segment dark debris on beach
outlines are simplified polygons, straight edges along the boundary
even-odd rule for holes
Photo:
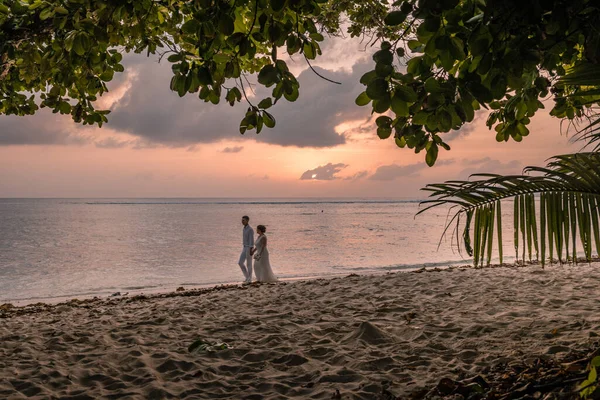
[[[500,363],[483,371],[481,375],[467,377],[463,376],[456,379],[442,378],[435,387],[417,391],[412,394],[410,400],[561,400],[580,399],[579,390],[581,384],[588,375],[588,364],[592,359],[600,354],[600,343],[596,342],[586,349],[570,352],[561,358],[539,357],[531,361],[514,361],[507,363]],[[595,400],[600,399],[600,388],[588,399]],[[400,400],[400,397],[391,397],[383,394],[379,399],[392,400]]]
[[[539,357],[529,361],[513,361],[505,363],[499,363],[482,371],[481,375],[469,376],[462,375],[456,379],[443,378],[433,387],[417,389],[408,397],[394,395],[389,387],[390,382],[383,382],[379,394],[373,399],[380,400],[569,400],[582,399],[579,393],[583,381],[588,377],[590,360],[600,355],[600,343],[596,343],[582,350],[572,351],[560,358],[548,357]],[[353,398],[336,388],[329,399],[340,400]],[[591,395],[585,400],[600,400],[600,395],[600,387]]]

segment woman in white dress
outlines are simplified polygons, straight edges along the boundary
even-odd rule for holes
[[[277,280],[271,268],[269,257],[269,252],[267,246],[266,227],[263,225],[257,225],[257,232],[259,235],[255,242],[255,246],[252,251],[255,261],[254,267],[256,279],[259,282],[276,282]]]

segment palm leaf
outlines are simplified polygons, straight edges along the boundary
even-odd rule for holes
[[[588,63],[582,62],[570,70],[569,73],[560,78],[558,82],[560,84],[576,86],[600,86],[600,65],[593,63]]]
[[[561,77],[557,82],[557,86],[567,88],[569,93],[567,97],[571,99],[575,99],[580,105],[588,107],[588,122],[583,128],[577,129],[574,139],[578,141],[586,142],[586,146],[593,146],[592,151],[600,151],[600,120],[599,116],[590,106],[600,103],[600,64],[582,62],[569,70],[567,74]]]
[[[430,192],[429,199],[421,202],[422,208],[418,214],[439,206],[459,206],[444,232],[448,231],[451,224],[456,224],[457,232],[461,214],[466,214],[466,225],[462,234],[464,247],[469,255],[473,257],[475,266],[491,263],[494,229],[498,239],[499,254],[501,258],[502,224],[500,201],[514,197],[514,241],[517,260],[534,259],[533,254],[545,265],[547,252],[552,263],[555,251],[559,262],[570,259],[576,260],[577,239],[578,235],[586,259],[591,259],[593,248],[600,254],[600,152],[591,152],[557,156],[552,158],[545,167],[526,167],[523,172],[531,175],[517,175],[503,176],[492,174],[473,174],[470,181],[450,181],[440,184],[427,185],[423,190]],[[538,214],[535,198],[536,194],[540,196],[540,208]]]

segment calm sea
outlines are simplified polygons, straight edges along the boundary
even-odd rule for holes
[[[237,264],[241,248],[241,215],[250,215],[252,227],[262,224],[267,225],[272,266],[277,276],[284,279],[375,273],[471,262],[459,255],[447,241],[437,248],[447,214],[442,210],[429,212],[414,218],[419,206],[418,202],[388,200],[304,199],[241,200],[217,199],[0,199],[0,302],[23,304],[38,301],[54,301],[76,297],[107,296],[115,292],[128,293],[171,291],[181,286],[187,288],[241,282],[242,274]]]

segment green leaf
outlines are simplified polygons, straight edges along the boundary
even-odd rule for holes
[[[190,19],[183,24],[181,28],[182,31],[187,34],[195,34],[198,30],[200,26],[198,21],[195,19]]]
[[[296,84],[289,92],[287,91],[284,92],[284,96],[288,101],[292,102],[296,101],[299,96],[298,86]]]
[[[44,4],[41,0],[37,0],[28,6],[28,10],[34,10],[38,8],[42,5]],[[11,10],[10,9],[2,4],[3,8],[2,9],[1,8],[2,12],[7,13]]]
[[[71,111],[71,106],[68,102],[64,102],[64,101],[60,103],[59,108],[59,109],[62,114],[69,114]]]
[[[459,60],[464,60],[466,55],[465,54],[463,41],[456,37],[452,37],[450,44],[450,52],[455,59],[461,61]]]
[[[409,86],[403,85],[399,85],[395,87],[395,96],[398,96],[398,98],[408,103],[413,103],[417,101],[418,97],[415,91]]]
[[[248,117],[245,117],[240,123],[240,125],[239,130],[241,134],[244,134],[248,128]]]
[[[403,23],[406,19],[407,15],[404,12],[400,11],[392,11],[384,18],[384,22],[386,25],[393,26],[399,25]]]
[[[443,132],[448,132],[452,127],[452,118],[449,112],[443,109],[437,112],[438,126],[439,130]]]
[[[428,166],[432,167],[435,163],[437,159],[439,148],[438,150],[438,145],[432,141],[431,145],[427,151],[426,156],[426,162]]]
[[[394,94],[391,101],[391,108],[394,113],[399,117],[408,117],[409,115],[409,107],[407,102],[401,99],[398,95],[399,94]]]
[[[272,99],[269,97],[262,100],[258,103],[258,108],[263,109],[267,109],[271,107],[272,105]]]
[[[435,16],[430,16],[426,18],[422,24],[423,28],[428,32],[432,33],[437,32],[440,27],[441,23],[441,21],[439,17]]]
[[[406,146],[406,141],[404,137],[395,137],[395,142],[398,147],[403,148]]]
[[[77,55],[82,56],[85,54],[86,50],[84,46],[85,42],[84,38],[85,34],[81,33],[77,33],[74,38],[73,43],[73,50]]]
[[[413,124],[420,125],[425,125],[430,114],[428,112],[424,111],[418,111],[413,117],[413,121],[412,119]]]
[[[389,94],[388,90],[389,86],[388,82],[382,78],[376,78],[370,82],[367,86],[366,93],[369,97],[374,100],[378,100],[386,98],[389,98]]]
[[[367,85],[374,79],[378,76],[375,70],[371,71],[370,71],[362,75],[362,76],[360,79],[360,83],[364,84],[362,85]]]
[[[104,72],[98,77],[103,81],[108,82],[112,80],[114,76],[114,71],[110,70],[108,70]]]
[[[474,120],[475,115],[473,106],[471,102],[467,100],[463,100],[461,103],[464,113],[465,111],[466,122],[470,122]]]
[[[286,2],[286,0],[270,0],[270,4],[273,11],[278,12],[282,10],[285,6]]]
[[[387,77],[393,74],[394,70],[393,66],[389,64],[378,63],[375,70],[377,75],[380,77]]]
[[[356,97],[355,104],[359,106],[364,106],[368,104],[371,100],[371,99],[367,94],[366,92],[362,92],[357,98]]]
[[[209,85],[213,85],[213,79],[211,73],[209,69],[203,66],[198,68],[197,73],[197,78],[201,85],[205,86]]]
[[[320,41],[319,42],[324,40],[324,36],[321,34],[317,32],[315,32],[310,34],[310,38],[316,41]]]
[[[289,55],[292,55],[299,51],[302,44],[301,40],[296,37],[297,36],[290,35],[286,40],[287,51]]]
[[[493,96],[490,90],[480,83],[476,82],[472,82],[467,86],[472,94],[479,102],[484,103],[488,103],[493,100]]]
[[[265,111],[263,113],[263,119],[265,126],[269,127],[270,128],[274,128],[276,123],[275,118],[269,113]]]
[[[425,89],[428,93],[438,93],[441,91],[441,87],[439,83],[436,78],[431,77],[426,80],[424,85]]]
[[[280,80],[278,71],[272,64],[268,64],[263,67],[260,71],[258,75],[258,82],[267,87],[269,87],[276,83]]]
[[[392,130],[391,128],[387,127],[380,127],[377,129],[377,133],[380,139],[387,139],[391,136]]]
[[[260,115],[257,116],[256,133],[259,134],[262,130],[262,129],[264,122],[263,117]]]
[[[515,117],[516,120],[522,120],[525,116],[527,112],[528,109],[526,104],[522,102],[518,104],[516,108]]]
[[[392,122],[392,120],[390,117],[386,116],[381,116],[376,119],[376,125],[379,127],[390,127]]]
[[[305,42],[303,46],[303,52],[306,57],[311,60],[316,58],[316,50],[313,43],[309,42]]]
[[[373,54],[373,60],[377,63],[385,64],[390,65],[393,63],[393,54],[391,51],[387,50],[380,50]]]
[[[223,34],[227,36],[228,36],[234,33],[234,19],[230,16],[226,14],[223,14],[219,20],[219,31]]]
[[[410,50],[415,51],[423,46],[423,44],[421,41],[417,40],[409,40],[407,44]]]
[[[373,110],[378,113],[385,113],[390,108],[391,104],[391,100],[389,96],[378,100],[374,100],[373,103]]]
[[[221,64],[225,64],[231,60],[231,56],[227,54],[220,53],[213,55],[213,59],[216,63]]]
[[[49,8],[51,7],[47,7],[40,12],[39,17],[42,21],[46,20],[54,16],[55,12],[54,9]]]

